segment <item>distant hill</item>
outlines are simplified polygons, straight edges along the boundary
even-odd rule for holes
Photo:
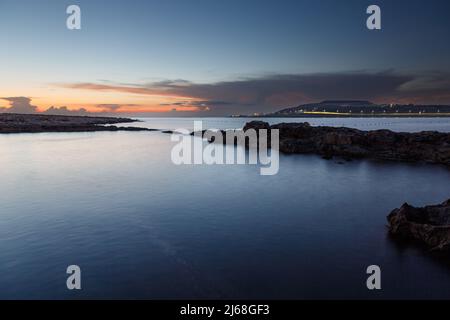
[[[450,105],[434,105],[392,104],[375,104],[369,101],[361,100],[326,100],[321,102],[305,104],[295,107],[286,108],[271,114],[267,114],[264,116],[292,116],[315,115],[367,115],[375,114],[376,115],[384,114],[389,115],[434,115],[432,114],[441,115],[450,114]]]
[[[319,103],[317,104],[324,105],[331,105],[352,106],[356,106],[373,105],[373,103],[369,101],[361,100],[326,100]]]

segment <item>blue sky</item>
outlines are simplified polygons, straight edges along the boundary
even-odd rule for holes
[[[183,111],[196,110],[187,106],[210,106],[201,110],[215,115],[242,112],[268,111],[317,99],[337,97],[324,95],[320,97],[307,92],[322,90],[334,92],[339,88],[339,76],[357,73],[359,80],[372,77],[368,85],[379,87],[378,81],[391,81],[396,87],[386,91],[386,98],[403,101],[410,96],[403,94],[395,95],[395,89],[407,87],[420,87],[420,91],[410,95],[413,102],[450,103],[450,93],[445,88],[450,70],[450,1],[415,1],[315,0],[277,1],[229,0],[225,1],[183,0],[146,1],[92,0],[69,1],[61,0],[0,0],[0,40],[3,46],[0,55],[2,74],[0,81],[0,97],[28,97],[40,108],[54,106],[67,106],[71,109],[85,106],[89,110],[95,110],[96,106],[117,105],[116,110],[139,112],[148,109],[154,111],[160,106],[163,112],[172,104],[171,110]],[[382,11],[382,31],[369,31],[365,25],[367,15],[365,11],[369,4],[378,4]],[[65,27],[67,5],[78,4],[82,12],[82,29],[74,32]],[[280,90],[280,77],[292,90]],[[258,95],[271,90],[276,98]],[[0,100],[0,107],[7,107],[11,100]],[[382,92],[375,95],[366,98],[382,100]],[[316,80],[320,82],[314,90],[303,90],[312,86]],[[423,87],[432,87],[433,92],[423,92]],[[354,99],[351,89],[344,97]],[[326,79],[316,77],[319,73],[329,75]],[[333,79],[338,82],[334,88],[329,88]],[[185,86],[193,87],[192,94]],[[236,90],[240,92],[240,97],[233,94]],[[207,101],[221,101],[217,105]],[[286,101],[279,97],[285,93]],[[357,92],[354,97],[362,98]]]

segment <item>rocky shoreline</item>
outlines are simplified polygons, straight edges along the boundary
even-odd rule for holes
[[[433,131],[425,131],[414,133],[395,132],[388,130],[365,131],[344,127],[312,126],[308,123],[284,123],[272,125],[262,121],[251,121],[244,126],[243,131],[251,129],[265,129],[270,130],[279,129],[279,150],[284,153],[291,154],[303,154],[308,153],[317,154],[327,159],[337,156],[347,159],[360,158],[365,158],[383,160],[411,162],[425,162],[450,166],[450,133],[444,133]]]
[[[112,124],[137,122],[137,120],[126,118],[104,117],[76,116],[49,115],[33,114],[14,114],[4,113],[0,115],[0,133],[29,133],[52,132],[83,132],[106,131],[154,131],[153,129],[134,127],[119,127],[110,124]]]
[[[388,130],[365,131],[343,127],[312,126],[308,123],[283,123],[274,125],[261,121],[252,121],[245,124],[243,131],[255,129],[279,130],[279,150],[284,153],[291,154],[299,154],[312,153],[320,155],[324,158],[329,159],[336,156],[347,159],[360,158],[413,162],[419,161],[450,166],[450,134],[431,131],[426,131],[414,133],[399,133]],[[449,252],[450,246],[450,199],[442,204],[417,208],[405,203],[399,208],[393,210],[387,217],[390,235],[422,243],[434,250]],[[170,130],[160,130],[137,127],[119,127],[111,124],[138,122],[138,120],[126,118],[74,116],[23,114],[0,114],[0,133],[76,132],[111,131],[159,131],[170,134],[175,133]],[[227,143],[226,139],[226,131],[222,130],[223,138],[223,143]]]

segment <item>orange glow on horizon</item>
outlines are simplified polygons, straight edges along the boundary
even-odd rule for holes
[[[73,111],[77,111],[83,109],[91,113],[119,113],[117,114],[126,113],[160,113],[176,111],[189,112],[197,112],[205,110],[197,106],[187,105],[180,106],[176,105],[163,105],[165,106],[157,105],[146,105],[122,106],[115,110],[108,109],[107,106],[103,108],[97,105],[77,104],[73,104],[69,105],[65,104],[68,110]],[[37,107],[37,112],[44,112],[53,106],[57,106],[60,104],[47,104],[49,105]]]
[[[30,97],[32,106],[37,106],[37,112],[43,112],[52,107],[59,108],[64,107],[71,111],[77,111],[82,108],[91,113],[161,113],[177,111],[180,112],[195,112],[208,110],[195,104],[201,100],[195,98],[156,94],[152,95],[145,95],[127,92],[105,91],[99,92],[81,89],[64,88],[50,86],[46,87],[29,87],[24,92],[23,88],[9,88],[0,92],[0,97]],[[0,107],[8,108],[10,106],[8,102],[0,99]]]

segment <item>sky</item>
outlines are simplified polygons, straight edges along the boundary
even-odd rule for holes
[[[67,114],[101,114],[183,116],[220,116],[269,112],[310,102],[333,99],[362,99],[382,103],[450,104],[450,0],[379,0],[291,0],[158,0],[0,0],[0,112],[41,112]],[[81,30],[69,30],[66,26],[66,7],[76,4],[81,8]],[[373,3],[381,8],[381,30],[370,30],[366,28],[367,7]]]

